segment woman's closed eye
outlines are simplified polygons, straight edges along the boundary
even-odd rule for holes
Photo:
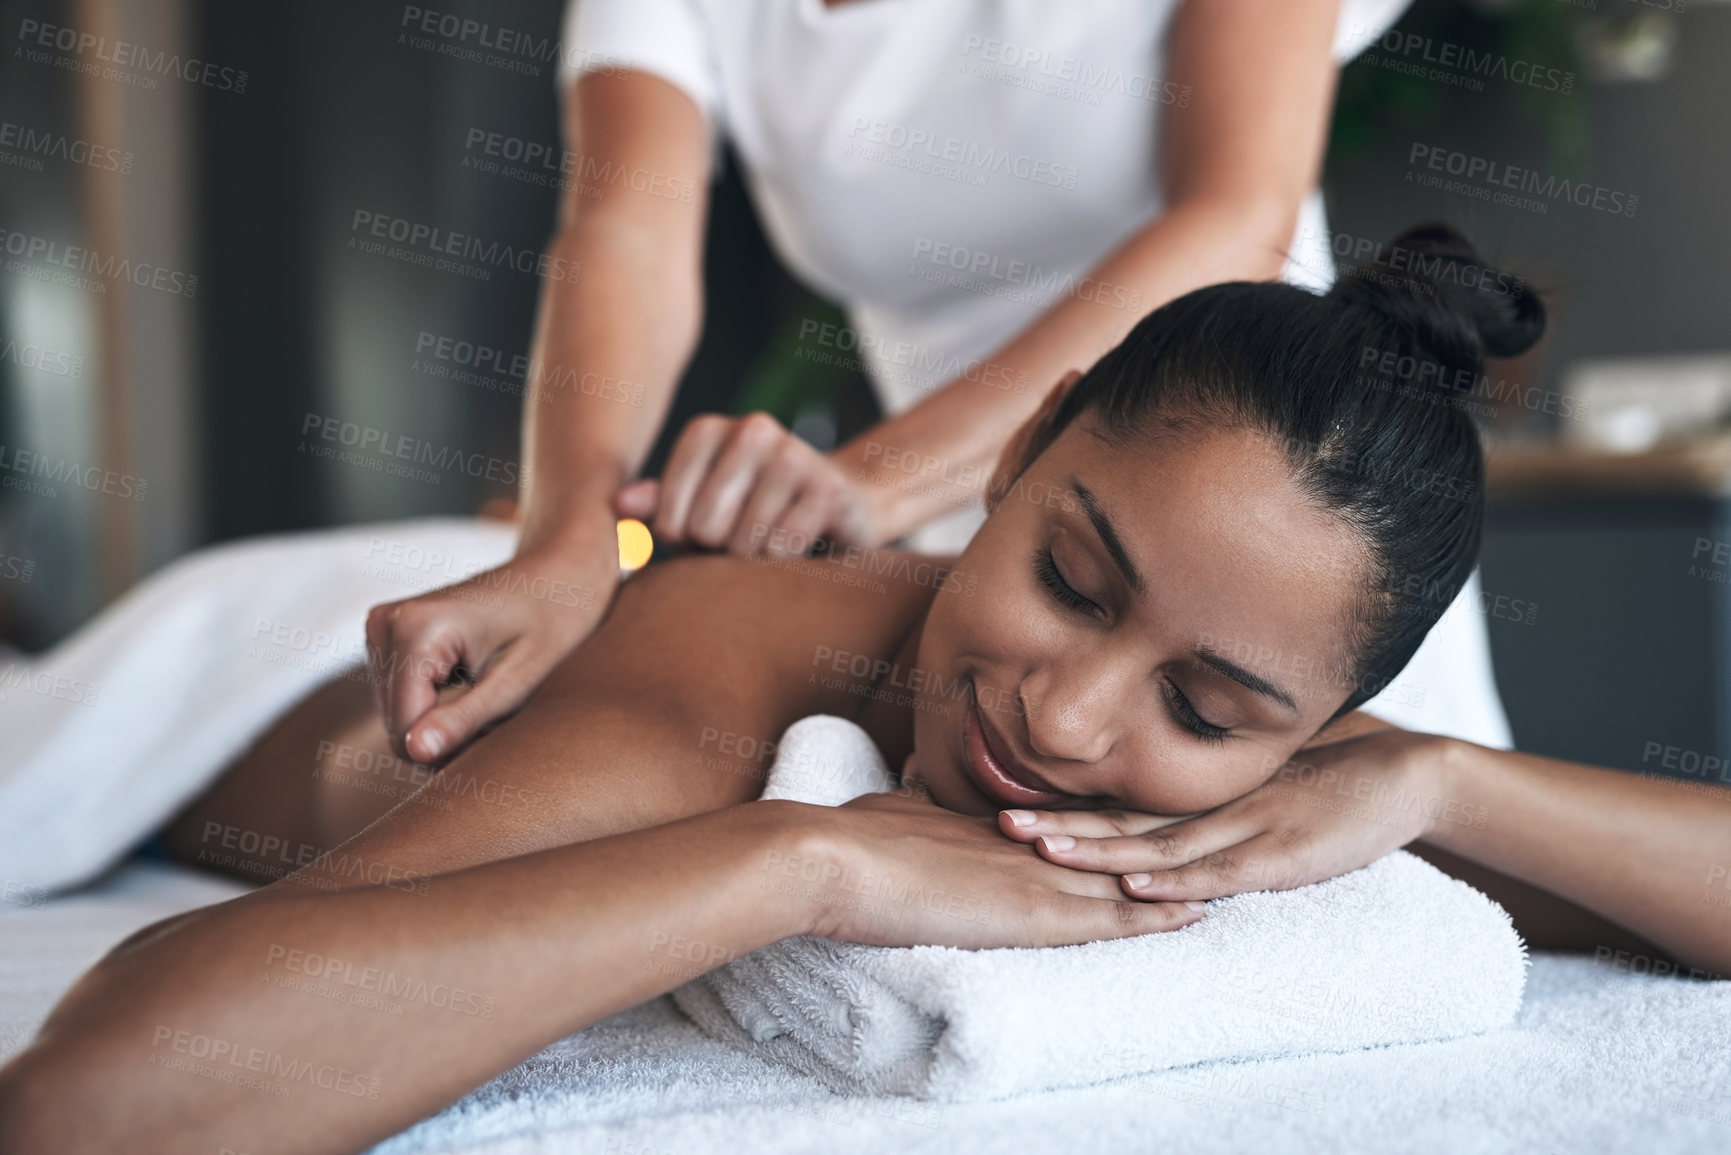
[[[1036,551],[1034,564],[1036,573],[1041,582],[1058,602],[1069,608],[1097,616],[1103,612],[1097,604],[1073,588],[1059,571],[1049,547],[1042,547]]]
[[[1222,743],[1231,733],[1230,728],[1218,726],[1207,721],[1199,715],[1190,701],[1170,678],[1164,681],[1168,700],[1179,724],[1202,740],[1214,744]]]
[[[1059,603],[1076,611],[1098,616],[1104,612],[1097,604],[1070,585],[1059,570],[1049,547],[1042,547],[1035,552],[1034,567],[1039,580]],[[1164,683],[1166,696],[1176,721],[1184,728],[1201,740],[1216,744],[1222,743],[1231,733],[1230,728],[1216,725],[1203,718],[1175,683],[1168,679]]]

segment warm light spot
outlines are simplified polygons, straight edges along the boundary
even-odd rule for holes
[[[617,521],[617,531],[620,568],[627,571],[635,571],[647,563],[653,551],[653,539],[650,531],[644,523],[635,519],[626,518]]]

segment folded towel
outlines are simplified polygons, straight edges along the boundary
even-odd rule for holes
[[[1056,948],[968,950],[943,947],[881,948],[809,937],[787,939],[695,979],[672,993],[678,1006],[713,1037],[752,1047],[845,1093],[896,1094],[955,1101],[989,1099],[1211,1061],[1267,1058],[1459,1037],[1507,1026],[1519,1010],[1527,962],[1525,949],[1501,906],[1408,853],[1398,851],[1356,872],[1295,890],[1244,894],[1214,901],[1202,921],[1175,932]],[[783,737],[764,795],[832,805],[894,781],[869,736],[848,720],[820,716],[796,722]]]

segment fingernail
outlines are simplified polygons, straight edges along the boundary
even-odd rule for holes
[[[1065,851],[1074,847],[1076,841],[1072,836],[1064,835],[1047,835],[1042,837],[1042,841],[1048,851]]]
[[[429,728],[422,730],[419,734],[419,741],[428,759],[437,758],[443,750],[445,745],[443,735],[437,730]]]
[[[1014,826],[1023,827],[1034,824],[1037,820],[1037,815],[1031,811],[1015,809],[1010,809],[1002,812],[1011,822]]]
[[[1197,901],[1186,901],[1185,904],[1190,910],[1201,912],[1206,910],[1206,903]]]
[[[1151,882],[1151,875],[1146,873],[1136,873],[1123,876],[1124,883],[1135,890],[1148,886]]]

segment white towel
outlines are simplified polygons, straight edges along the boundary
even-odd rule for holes
[[[1604,949],[1605,961],[1536,955],[1519,1016],[1510,1029],[1476,1037],[1365,1051],[1193,1066],[1074,1090],[969,1104],[834,1095],[820,1082],[760,1055],[709,1039],[663,997],[565,1038],[369,1152],[373,1155],[547,1155],[569,1152],[623,1155],[872,1155],[900,1151],[968,1155],[1037,1151],[1241,1155],[1246,1152],[1400,1152],[1404,1155],[1531,1155],[1535,1152],[1640,1152],[1644,1155],[1704,1155],[1725,1150],[1731,1111],[1731,1061],[1724,1035],[1731,1012],[1731,983],[1640,977],[1652,961]],[[242,892],[240,885],[164,864],[132,863],[86,891],[0,915],[0,1062],[27,1043],[58,998],[104,949],[152,921]]]
[[[316,687],[365,663],[364,619],[368,607],[441,586],[507,559],[516,535],[509,525],[463,519],[431,519],[257,539],[195,553],[151,576],[64,642],[39,658],[0,665],[0,886],[47,892],[84,882],[100,874],[198,794],[273,721]]]
[[[1057,948],[968,951],[945,947],[881,948],[808,937],[789,939],[728,964],[674,991],[676,1003],[713,1037],[752,1047],[845,1093],[898,1094],[953,1101],[989,1099],[1217,1060],[1244,1060],[1452,1038],[1505,1027],[1519,1010],[1527,965],[1525,950],[1502,907],[1408,853],[1398,851],[1358,871],[1296,890],[1249,893],[1211,902],[1203,920],[1176,932]],[[781,744],[764,794],[832,805],[892,781],[880,755],[863,730],[840,718],[815,717],[791,726]]]

